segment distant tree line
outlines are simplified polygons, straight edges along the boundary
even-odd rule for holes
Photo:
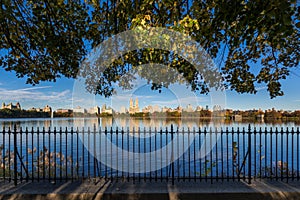
[[[21,110],[1,109],[0,112],[0,118],[47,118],[51,117],[51,113],[49,112],[43,112],[33,111]]]

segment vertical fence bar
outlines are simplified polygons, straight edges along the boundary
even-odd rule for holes
[[[51,163],[52,165],[51,161],[51,157],[54,155],[51,156],[52,152],[51,154],[51,142],[50,144],[51,138],[51,129],[49,126],[48,131],[48,159],[49,163],[48,174],[48,180],[50,183],[51,179]],[[56,162],[54,161],[52,160],[52,162]]]
[[[32,176],[31,178],[33,183],[34,179],[34,130],[32,126],[31,133],[31,146],[32,148],[31,155],[32,153],[31,158],[31,162]]]
[[[205,151],[205,162],[204,160],[205,167],[205,171],[204,169],[205,175],[205,182],[207,182],[208,178],[207,173],[208,169],[207,171],[207,144],[206,146],[207,136],[206,138],[207,134],[207,131],[205,126],[204,131],[204,137]]]
[[[127,172],[128,170],[127,175],[127,182],[129,182],[130,178],[130,174],[129,170],[130,166],[129,163],[130,155],[129,151],[130,153],[129,144],[129,137],[130,131],[128,127],[127,132],[127,153],[128,151],[127,156],[127,170],[128,168]]]
[[[229,143],[228,139],[229,140],[228,136],[229,134],[228,127],[226,127],[226,171],[227,181],[229,181]]]
[[[299,164],[300,164],[299,159],[300,161],[299,156],[299,127],[297,127],[297,139],[296,137],[297,141],[297,180],[299,180],[299,176],[300,172],[299,174],[300,169]]]
[[[218,183],[219,175],[219,170],[218,155],[218,141],[217,143],[218,139],[217,141],[218,137],[218,130],[216,126],[215,129],[215,137],[216,143],[215,141],[216,156],[216,180]]]
[[[25,149],[26,155],[26,161],[25,165],[28,173],[26,175],[26,182],[30,181],[29,180],[29,176],[28,163],[29,162],[28,155],[29,151],[28,153],[28,129],[27,126],[25,131],[26,139]]]
[[[66,126],[65,131],[65,155],[66,153],[65,158],[65,169],[66,181],[68,181],[68,150],[67,152],[68,143],[67,138],[68,134],[68,130]]]
[[[138,156],[139,170],[138,178],[138,182],[141,182],[141,134],[140,127],[138,127],[138,154],[139,152]]]
[[[171,141],[172,147],[171,145],[172,151],[171,159],[172,165],[171,163],[172,167],[172,185],[174,185],[174,149],[173,134],[174,134],[173,129],[173,124],[171,124]]]
[[[122,149],[122,176],[123,182],[124,180],[124,152]],[[122,136],[121,143],[122,148],[123,150],[124,148],[124,130],[122,126],[122,133],[121,138]]]
[[[287,126],[286,137],[286,181],[288,184],[289,176],[289,164],[288,159],[289,145],[288,140],[289,130]]]
[[[212,151],[213,153],[212,146],[212,129],[211,126],[209,131],[210,139],[210,147],[209,145],[210,153],[210,161],[211,159],[210,164],[210,175],[211,185],[213,182],[213,156]]]
[[[37,178],[39,183],[40,177],[40,151],[39,146],[40,148],[39,139],[40,134],[39,130],[39,127],[37,127]]]
[[[231,132],[231,136],[232,150],[231,152],[232,156],[231,155],[232,159],[232,177],[233,181],[235,181],[234,164],[236,157],[233,156],[235,156],[234,153],[234,130],[232,126]]]
[[[191,156],[190,148],[189,146],[188,151],[188,179],[190,183],[191,179],[191,166],[190,165],[191,161],[191,157],[190,154]],[[188,144],[190,144],[190,129],[188,126]]]
[[[59,147],[60,145],[59,149],[60,153],[59,154],[60,164],[59,168],[60,172],[60,183],[62,180],[62,171],[63,167],[62,164],[63,160],[62,147],[62,127],[60,127],[59,135],[60,139],[60,143]]]
[[[100,126],[99,129],[98,134],[99,132],[98,136],[99,134],[99,158],[100,158],[99,160],[101,161],[102,157],[101,159],[101,155],[102,153],[100,152],[104,150],[103,149],[101,142],[102,133],[102,129]],[[100,162],[99,165],[99,176],[100,178],[104,177],[102,175],[102,163]],[[122,128],[122,135],[123,133],[123,126]]]
[[[13,135],[14,141],[14,185],[17,186],[17,129],[15,124],[14,126],[14,131]]]
[[[202,163],[201,158],[201,145],[202,147],[201,140],[201,129],[199,126],[198,130],[199,144],[198,142],[199,146],[199,153],[200,151],[199,160],[199,169],[200,173],[199,171],[200,181],[202,181],[202,165],[201,161]]]
[[[248,184],[251,184],[251,128],[249,123],[248,132],[248,153],[249,151],[248,156]]]
[[[151,183],[152,179],[152,174],[151,167],[152,163],[151,159],[152,145],[152,141],[151,137],[152,139],[151,134],[151,127],[149,127],[149,140],[150,138],[149,145],[149,164],[150,170],[149,169],[150,181]]]
[[[281,127],[281,155],[280,168],[281,172],[280,177],[281,175],[281,181],[283,181],[283,136],[284,130],[283,132],[283,127]]]
[[[73,156],[74,144],[74,137],[73,139],[74,135],[74,131],[72,126],[71,129],[71,158],[70,162],[71,166],[71,180],[73,183],[74,179],[74,156],[73,158],[74,154]]]
[[[275,177],[277,182],[278,180],[278,163],[277,165],[278,161],[278,128],[276,127],[275,133],[276,139],[275,144],[276,142],[275,149],[276,152],[275,153]]]
[[[236,169],[237,168],[238,175],[237,179],[238,177],[238,181],[240,181],[240,170],[239,172],[240,164],[240,131],[238,126],[237,128],[237,165]]]
[[[112,161],[113,163],[112,153],[112,149],[113,135],[113,130],[111,126],[110,131],[110,162],[111,160],[110,164],[112,164],[109,166],[113,166]],[[110,177],[113,182],[113,169],[114,168],[110,167]],[[129,143],[129,138],[128,141]],[[128,160],[129,162],[129,157]]]
[[[23,160],[20,159],[24,159],[23,158],[23,141],[22,136],[23,134],[22,127],[20,127],[20,133],[19,131],[20,137],[20,156],[19,154],[21,165],[20,170],[20,180],[22,184],[23,178],[23,165],[24,167],[23,162]]]
[[[88,127],[88,133],[87,138],[88,136],[87,140],[88,138],[88,147],[87,151],[88,149],[87,154],[87,164],[88,174],[88,178],[92,177],[91,176],[90,171],[90,152],[89,154],[90,148],[90,127]]]
[[[268,171],[267,168],[267,159],[268,161],[267,155],[268,157],[267,150],[267,129],[265,126],[264,136],[265,134],[265,139],[264,144],[265,142],[265,168],[264,166],[265,170],[265,177],[264,175],[265,178],[268,177],[267,172]]]
[[[257,165],[256,158],[257,160],[256,156],[257,152],[256,147],[256,137],[257,133],[256,135],[257,131],[256,133],[256,127],[254,127],[254,133],[253,131],[254,135],[254,152],[253,150],[254,156],[254,180],[256,180],[257,172],[257,166],[256,163]]]
[[[3,154],[2,159],[3,165],[4,167],[2,168],[4,183],[6,179],[6,168],[5,153],[5,136],[6,134],[5,127],[3,127],[2,136],[3,141],[3,145],[2,156]]]
[[[43,166],[42,165],[43,169],[42,176],[43,176],[43,180],[45,180],[45,166],[46,168],[45,163],[45,154],[46,150],[45,141],[45,127],[43,127],[42,132],[42,143],[43,147],[42,148],[42,152]]]
[[[223,144],[223,129],[221,126],[221,179],[223,183],[224,179],[224,154],[223,149],[224,151]]]
[[[272,165],[273,151],[272,152],[273,148],[273,144],[272,139],[273,131],[271,126],[270,129],[270,175],[271,181],[273,179],[272,174],[273,174],[272,169]]]
[[[166,144],[165,142],[166,148],[166,162],[165,160],[166,164],[168,160],[168,144],[167,146],[168,142],[168,129],[166,126],[166,138],[165,136],[166,140]],[[169,173],[168,169],[169,167],[170,166],[166,165],[166,180],[168,183],[169,179]]]
[[[132,157],[132,161],[133,173],[135,170],[135,158],[134,153],[135,155],[134,141],[136,137],[135,136],[135,129],[133,126],[132,135],[133,135],[132,140],[132,150],[133,154]],[[134,185],[135,183],[135,174],[134,172],[132,176],[133,182]]]
[[[194,166],[194,180],[196,183],[196,142],[195,137],[196,139],[195,131],[195,127],[193,127],[193,136],[194,140],[193,144],[195,145],[193,145],[194,149],[193,147],[194,153],[193,151],[194,156],[193,160]]]
[[[179,183],[180,179],[180,162],[179,147],[180,143],[179,142],[179,128],[178,125],[176,129],[177,143],[177,180]]]
[[[160,169],[161,167],[160,172],[160,177],[161,183],[163,179],[163,175],[162,162],[162,128],[160,128],[160,166],[161,164]]]
[[[136,139],[135,132],[135,128],[133,128],[133,134],[132,132],[133,136],[132,138],[133,144],[133,151],[132,149],[133,155],[133,159],[132,163],[133,167],[133,172],[135,172],[135,137]],[[135,173],[133,173],[133,184],[135,184]]]
[[[56,127],[54,127],[54,183],[56,183],[57,179],[56,181],[57,177],[56,178],[57,171],[57,159],[56,155],[57,157],[56,146],[56,142],[57,134]]]
[[[84,152],[85,146],[84,147],[85,140],[85,131],[83,126],[82,128],[82,177],[81,177],[82,179],[85,178],[85,150]],[[107,152],[104,154],[107,155]],[[106,150],[106,145],[105,148]],[[107,176],[106,177],[107,179]]]
[[[292,127],[291,135],[292,139],[291,143],[292,142],[291,152],[292,150],[291,154],[292,152],[292,160],[291,158],[292,164],[291,162],[292,168],[292,181],[294,181],[294,127]]]
[[[9,182],[11,182],[11,127],[9,127],[8,132],[8,172],[9,176],[8,179],[9,177]]]
[[[116,182],[118,182],[119,177],[118,173],[119,175],[119,169],[118,166],[119,168],[118,164],[119,160],[118,162],[118,149],[117,147],[116,149]],[[118,127],[116,127],[116,146],[118,147],[119,145],[118,134],[119,130],[118,132]],[[97,155],[95,153],[97,152],[94,152],[94,155]],[[94,144],[95,146],[95,143]]]
[[[246,149],[245,138],[245,128],[244,126],[242,131],[243,141],[243,155],[245,158],[246,152],[245,147]],[[244,161],[245,163],[245,159],[244,157],[242,165],[243,164],[244,165],[243,170],[243,179],[245,182],[246,178],[246,174],[245,176],[246,169],[245,165]]]
[[[79,177],[79,130],[77,126],[76,131],[76,174],[78,180]]]
[[[146,180],[146,163],[147,165],[146,158],[146,129],[144,126],[144,140],[143,144],[144,148],[143,152],[144,158],[144,183]]]
[[[260,148],[259,152],[260,150],[260,162],[259,160],[260,164],[260,170],[259,168],[260,172],[260,181],[262,177],[262,130],[261,126],[259,130],[259,134],[260,140],[259,138],[260,143],[259,148]]]
[[[154,130],[155,144],[155,148],[154,146],[155,150],[155,164],[156,168],[155,173],[155,182],[157,182],[157,170],[158,172],[157,167],[157,129],[155,126]]]

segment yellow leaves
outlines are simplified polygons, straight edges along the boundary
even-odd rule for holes
[[[199,24],[197,19],[194,19],[190,18],[187,14],[187,16],[183,18],[183,19],[179,21],[179,26],[183,26],[185,30],[185,32],[189,33],[190,31],[190,29],[194,29],[199,30],[200,28]]]
[[[58,0],[57,3],[58,5],[62,5],[64,1],[65,0]]]
[[[151,16],[149,15],[145,15],[144,18],[146,20],[151,21]]]
[[[137,27],[140,26],[146,28],[144,27],[149,27],[151,24],[151,16],[149,15],[138,14],[135,18],[133,18],[131,22],[132,22],[131,28]]]

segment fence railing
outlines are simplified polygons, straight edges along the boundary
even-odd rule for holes
[[[243,180],[249,183],[254,179],[291,180],[299,180],[300,168],[299,141],[299,128],[262,129],[253,127],[230,129],[205,128],[191,129],[179,129],[171,127],[172,128],[160,129],[145,128],[136,130],[122,129],[80,129],[40,129],[4,128],[0,134],[0,178],[6,181],[13,181],[17,186],[17,182],[48,180],[52,182],[99,177],[119,181],[141,181],[145,180],[156,181],[173,181],[193,181],[200,180],[212,182],[216,181]]]

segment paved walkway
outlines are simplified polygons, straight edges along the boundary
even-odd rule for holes
[[[20,183],[16,188],[12,183],[4,182],[0,182],[0,199],[54,199],[65,200],[69,199],[73,200],[90,199],[125,199],[123,200],[146,199],[152,200],[161,199],[170,199],[174,200],[185,199],[231,199],[229,200],[240,199],[300,199],[300,181],[296,181],[288,183],[277,181],[255,181],[250,185],[242,181],[241,182],[233,181],[216,182],[212,183],[203,181],[179,182],[175,182],[175,185],[165,182],[136,182],[134,185],[133,182],[116,182],[106,181],[103,179],[97,179],[95,180],[90,180],[70,182],[59,182],[55,184],[47,182]]]

